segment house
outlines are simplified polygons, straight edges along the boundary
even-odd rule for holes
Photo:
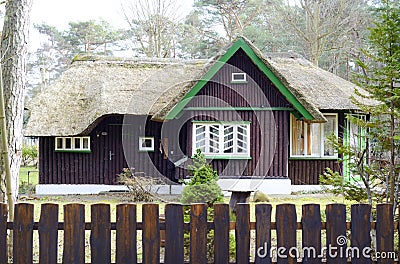
[[[34,98],[28,107],[32,112],[24,135],[39,137],[39,189],[42,194],[55,187],[83,192],[85,185],[90,191],[119,188],[115,179],[123,168],[130,167],[146,176],[161,177],[175,183],[187,175],[186,167],[196,149],[201,149],[221,177],[219,182],[223,189],[242,188],[261,189],[270,193],[289,193],[297,187],[314,186],[319,184],[319,177],[326,167],[336,170],[342,169],[337,154],[328,143],[327,136],[333,134],[342,138],[351,131],[346,120],[346,115],[359,113],[359,109],[349,98],[354,95],[355,85],[315,66],[297,54],[291,53],[263,54],[245,38],[240,38],[215,57],[209,60],[135,59],[128,60],[87,56],[76,58],[68,70],[47,89]]]

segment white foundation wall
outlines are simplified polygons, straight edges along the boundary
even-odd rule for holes
[[[221,179],[217,181],[226,196],[231,194],[227,191],[238,190],[249,190],[253,191],[260,190],[268,194],[291,194],[292,191],[290,179]],[[38,184],[36,187],[36,195],[57,195],[80,194],[98,194],[102,192],[109,192],[128,191],[127,187],[123,185],[112,185],[90,184]],[[159,194],[180,194],[185,186],[183,185],[156,185],[152,187],[153,191]]]

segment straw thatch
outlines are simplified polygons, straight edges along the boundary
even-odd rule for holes
[[[94,122],[103,116],[113,114],[153,115],[173,100],[182,96],[182,90],[189,90],[193,85],[194,80],[198,80],[204,73],[206,61],[189,61],[155,60],[94,60],[90,61],[75,61],[70,68],[66,70],[60,78],[33,99],[28,105],[31,115],[25,132],[25,136],[61,136],[78,135],[85,132]]]
[[[112,114],[126,114],[150,116],[154,119],[164,119],[167,114],[187,93],[193,86],[221,56],[224,51],[210,61],[200,60],[189,61],[169,60],[140,60],[100,59],[93,57],[75,60],[69,69],[64,72],[62,76],[43,92],[34,98],[28,106],[31,114],[25,133],[28,136],[62,136],[77,135],[88,132],[101,117]],[[248,40],[244,39],[247,43],[314,118],[313,122],[324,122],[325,119],[319,110],[348,109],[359,109],[350,101],[350,96],[354,94],[355,85],[339,77],[312,65],[309,61],[295,54],[287,53],[262,55]]]

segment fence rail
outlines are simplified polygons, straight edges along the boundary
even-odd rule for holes
[[[272,206],[268,204],[255,204],[255,222],[250,221],[250,204],[237,204],[235,222],[230,221],[229,204],[215,204],[213,222],[207,221],[207,206],[203,204],[191,204],[190,209],[190,222],[184,222],[184,206],[180,204],[166,204],[165,209],[165,221],[160,221],[159,204],[142,204],[142,222],[137,221],[137,204],[120,204],[116,206],[116,222],[111,222],[110,204],[91,204],[91,222],[85,222],[85,206],[81,204],[68,204],[63,206],[64,222],[59,222],[59,204],[42,204],[39,222],[34,222],[34,205],[25,203],[15,205],[15,216],[13,222],[7,222],[7,206],[0,203],[0,263],[7,263],[11,260],[7,257],[7,230],[13,230],[13,263],[33,263],[34,232],[38,231],[39,243],[38,263],[54,263],[59,261],[59,243],[62,239],[62,263],[112,263],[112,258],[117,263],[184,263],[189,261],[194,264],[199,263],[230,263],[230,231],[234,230],[236,253],[234,263],[321,263],[322,259],[328,263],[374,263],[397,263],[398,248],[394,246],[395,236],[398,241],[398,223],[393,220],[392,206],[388,204],[380,204],[376,206],[376,222],[370,222],[371,206],[364,204],[351,205],[351,221],[346,223],[346,207],[342,204],[330,204],[325,207],[326,222],[321,221],[321,210],[318,204],[303,205],[301,219],[297,219],[296,208],[294,204],[280,204],[275,207],[275,222],[272,221]],[[214,231],[213,260],[207,259],[207,237],[210,230]],[[85,230],[90,233],[90,255],[85,244]],[[190,235],[190,247],[185,251],[185,232]],[[160,236],[163,237],[165,249],[161,250]],[[371,229],[375,235],[371,240]],[[59,238],[61,230],[63,238]]]

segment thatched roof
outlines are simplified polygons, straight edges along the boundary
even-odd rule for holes
[[[206,68],[206,61],[202,60],[191,61],[165,60],[109,60],[76,61],[51,85],[33,99],[27,107],[31,113],[25,132],[25,136],[63,136],[78,135],[82,133],[93,123],[104,115],[115,114],[153,115],[171,102],[182,96],[182,92],[189,89],[203,75]]]
[[[78,135],[84,133],[98,120],[105,115],[116,114],[149,115],[157,119],[164,119],[168,113],[190,90],[197,81],[201,79],[214,63],[220,59],[225,50],[210,61],[200,60],[189,61],[175,60],[146,60],[132,59],[128,60],[88,58],[74,61],[69,69],[49,87],[33,99],[28,107],[32,113],[25,132],[26,136],[61,136]],[[314,122],[324,122],[325,120],[320,110],[330,109],[359,109],[350,101],[350,96],[354,94],[355,85],[333,74],[314,66],[308,61],[298,55],[290,53],[271,54],[263,55],[247,39],[242,38],[265,64],[279,79],[309,113],[313,116]]]

